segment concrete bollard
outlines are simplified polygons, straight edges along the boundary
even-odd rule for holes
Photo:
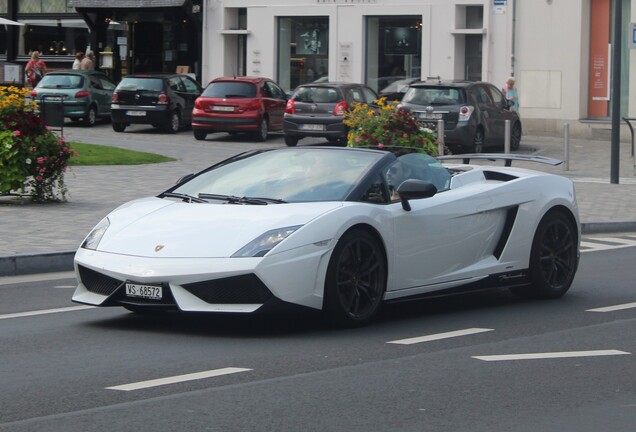
[[[510,120],[505,120],[505,127],[504,148],[504,153],[509,155],[511,151],[510,144],[511,124]]]
[[[443,157],[444,153],[444,149],[445,145],[444,138],[444,120],[440,119],[441,120],[438,120],[437,128],[438,136],[438,155]]]

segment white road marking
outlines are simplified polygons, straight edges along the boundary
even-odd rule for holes
[[[230,367],[225,368],[200,372],[169,377],[121,385],[109,387],[105,388],[111,390],[130,391],[159,386],[183,382],[202,379],[243,372],[251,371],[252,369]]]
[[[586,357],[604,356],[623,355],[627,355],[632,353],[617,350],[594,350],[590,351],[555,352],[549,353],[531,353],[523,354],[501,355],[479,356],[472,356],[473,358],[484,361],[506,361],[523,360],[546,359],[563,358]]]
[[[610,312],[627,309],[634,308],[636,308],[636,302],[632,303],[629,303],[618,305],[611,306],[592,309],[589,309],[585,311],[592,312]]]
[[[405,339],[397,340],[388,342],[386,343],[396,344],[407,345],[438,340],[469,335],[492,331],[495,329],[475,328],[470,328],[468,329],[455,331],[436,334]]]
[[[636,246],[636,240],[631,236],[623,236],[619,237],[587,237],[581,241],[581,252],[598,251]]]
[[[71,312],[81,310],[94,308],[94,306],[76,306],[72,307],[69,307],[43,310],[24,312],[0,315],[0,320],[5,319],[17,318],[49,314],[67,312]]]

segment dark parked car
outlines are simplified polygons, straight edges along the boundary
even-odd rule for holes
[[[162,128],[171,133],[175,133],[183,126],[191,126],[191,115],[195,100],[201,94],[202,86],[187,74],[141,74],[125,76],[115,90],[112,96],[111,115],[113,129],[117,132],[123,132],[129,124],[149,124],[158,128]]]
[[[64,115],[74,121],[82,120],[85,125],[93,126],[98,118],[108,118],[110,114],[111,98],[116,85],[108,76],[99,71],[77,70],[58,70],[46,74],[31,93],[32,99],[41,106],[43,97],[48,101],[62,100]]]
[[[432,124],[436,127],[438,119],[444,119],[445,144],[454,152],[459,153],[468,151],[478,153],[487,147],[503,147],[505,138],[505,121],[510,119],[510,150],[518,150],[522,134],[522,126],[518,114],[510,109],[510,105],[500,90],[490,83],[458,81],[454,82],[435,81],[433,82],[420,82],[411,84],[402,99],[400,107],[413,113],[421,124],[426,125]]]
[[[283,127],[285,143],[289,146],[295,146],[300,139],[306,137],[324,137],[331,142],[345,143],[348,131],[343,122],[344,113],[355,103],[361,103],[372,104],[379,96],[369,87],[363,84],[325,82],[327,83],[311,83],[302,85],[296,88],[287,104],[283,121]]]
[[[220,77],[211,81],[202,94],[196,101],[192,113],[192,127],[195,139],[204,140],[208,133],[219,132],[252,132],[259,141],[266,141],[269,131],[282,130],[282,121],[287,99],[285,92],[273,80],[263,77],[255,77],[243,76],[241,77]]]

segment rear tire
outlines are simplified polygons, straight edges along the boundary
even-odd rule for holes
[[[542,219],[535,233],[530,254],[530,261],[529,274],[531,285],[526,287],[520,287],[510,288],[513,293],[523,298],[544,299],[553,299],[563,296],[569,289],[573,281],[578,265],[578,234],[575,224],[561,211],[550,211]]]
[[[284,138],[285,144],[288,146],[292,147],[296,146],[299,140],[299,138],[291,136],[285,135]]]
[[[358,327],[366,324],[374,318],[379,310],[386,287],[387,271],[383,250],[376,239],[366,231],[358,229],[348,232],[339,240],[330,258],[325,281],[323,307],[326,319],[332,324],[341,327]]]
[[[83,119],[83,124],[86,126],[91,127],[95,125],[97,120],[97,111],[95,107],[94,106],[90,106],[87,111],[86,115]]]
[[[180,118],[179,114],[176,110],[171,112],[169,119],[169,123],[165,126],[165,130],[170,133],[174,134],[178,132],[180,127]]]
[[[112,122],[112,127],[115,132],[124,132],[126,128],[126,123]]]
[[[269,127],[267,118],[262,118],[260,123],[258,132],[254,135],[256,140],[259,142],[264,142],[267,140],[268,136]]]
[[[198,130],[194,129],[193,132],[194,138],[199,141],[201,141],[205,140],[207,136],[207,132],[206,132],[202,130]]]

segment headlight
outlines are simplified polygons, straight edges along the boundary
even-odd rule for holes
[[[231,256],[233,257],[261,257],[268,253],[273,248],[302,226],[301,224],[296,226],[293,226],[281,228],[269,231],[263,234],[252,241]]]
[[[103,220],[98,223],[95,227],[88,235],[80,247],[88,249],[95,250],[98,245],[110,224],[108,218],[104,218]]]

